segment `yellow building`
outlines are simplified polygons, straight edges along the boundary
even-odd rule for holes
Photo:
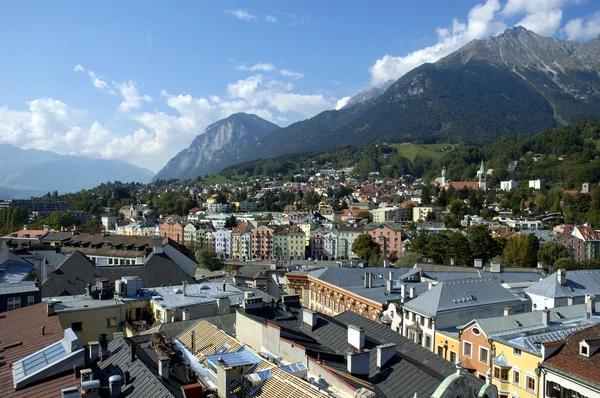
[[[493,383],[498,389],[498,398],[504,397],[537,398],[539,389],[539,379],[535,372],[542,360],[541,356],[535,355],[512,346],[502,341],[493,341],[492,345],[495,356],[492,362],[493,366],[492,374],[493,376]]]
[[[460,345],[458,333],[453,331],[441,330],[436,330],[434,336],[434,352],[445,359],[454,363],[456,359],[460,354]]]
[[[310,244],[310,240],[311,224],[309,223],[299,223],[295,225],[304,232],[305,240],[305,246],[309,246]]]

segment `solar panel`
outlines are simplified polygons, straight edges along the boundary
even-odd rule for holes
[[[24,360],[23,363],[24,374],[25,376],[29,375],[38,370],[64,357],[67,353],[62,344],[62,341],[50,346],[44,350]]]

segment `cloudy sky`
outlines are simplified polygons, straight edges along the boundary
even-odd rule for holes
[[[132,1],[71,1],[7,1],[0,4],[0,143],[108,159],[120,158],[155,172],[213,122],[236,112],[254,113],[282,126],[311,117],[322,111],[339,107],[358,91],[399,77],[420,64],[438,60],[471,40],[497,34],[514,25],[522,25],[538,33],[583,42],[600,35],[600,2],[593,0],[523,0],[451,1],[439,0],[366,2],[361,0],[276,2]]]

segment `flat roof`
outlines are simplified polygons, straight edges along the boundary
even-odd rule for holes
[[[159,287],[148,289],[148,293],[151,293],[156,304],[164,308],[175,308],[213,303],[219,298],[228,297],[232,304],[236,304],[241,303],[245,292],[228,283],[224,292],[223,289],[223,283],[206,282],[197,284],[188,284],[186,288],[186,295],[183,294],[183,285]]]

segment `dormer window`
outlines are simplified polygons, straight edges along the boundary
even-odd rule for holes
[[[582,344],[581,346],[580,344],[580,355],[582,355],[588,357],[589,353],[588,348],[586,345]]]

